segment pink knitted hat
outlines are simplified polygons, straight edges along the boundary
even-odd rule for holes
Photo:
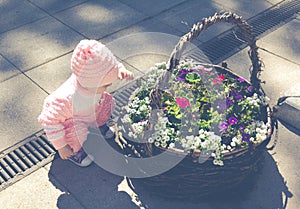
[[[120,64],[112,53],[106,46],[99,42],[95,40],[82,40],[76,47],[72,55],[71,62],[71,69],[73,73],[74,73],[76,77],[78,82],[84,87],[90,88],[94,88],[100,86],[102,79],[106,75],[113,69],[124,67],[122,64]]]

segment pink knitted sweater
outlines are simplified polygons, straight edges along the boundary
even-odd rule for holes
[[[105,92],[102,95],[93,93],[82,87],[78,82],[74,74],[72,74],[68,80],[64,83],[54,92],[45,99],[43,109],[38,119],[38,120],[43,127],[49,140],[57,150],[69,144],[75,153],[82,147],[82,143],[87,139],[87,135],[89,134],[88,127],[96,127],[104,125],[111,115],[114,107],[114,99],[109,93]]]

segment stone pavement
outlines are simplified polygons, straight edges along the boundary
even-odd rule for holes
[[[194,23],[221,10],[233,11],[247,19],[282,1],[279,0],[231,0],[227,1],[215,0],[151,0],[113,0],[109,1],[101,0],[71,0],[67,1],[49,0],[0,0],[0,90],[0,152],[41,129],[37,121],[45,97],[56,89],[70,74],[70,59],[73,49],[80,40],[86,38],[99,40],[106,44],[137,77],[143,76],[152,65],[157,62],[166,61],[173,47],[181,36],[188,31]],[[118,186],[124,178],[111,174],[95,164],[85,169],[81,169],[66,161],[62,161],[56,156],[52,162],[0,192],[0,209],[20,208],[24,209],[45,208],[91,208],[116,209],[139,208],[127,193],[118,190]],[[298,209],[300,204],[300,167],[299,163],[300,135],[280,123],[277,147],[266,154],[265,165],[257,177],[257,181],[251,189],[245,187],[245,194],[237,194],[233,197],[225,199],[209,199],[197,203],[186,201],[166,200],[149,194],[142,189],[137,192],[138,197],[144,207],[160,209],[168,208],[241,209],[270,209],[279,208]],[[296,15],[286,23],[267,33],[258,39],[259,53],[266,66],[261,78],[266,81],[264,88],[274,105],[278,98],[292,91],[300,93],[295,87],[300,86],[300,14]],[[247,77],[247,72],[241,70],[249,68],[250,63],[245,49],[230,57],[227,61],[230,68],[237,69],[238,73]],[[196,46],[229,29],[229,25],[220,25],[205,33],[195,41]],[[113,86],[110,91],[116,90],[127,83],[121,82]],[[152,37],[165,38],[166,33],[168,38],[162,43]],[[135,47],[126,44],[127,39],[136,42]]]

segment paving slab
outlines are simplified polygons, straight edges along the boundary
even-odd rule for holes
[[[208,17],[213,15],[217,12],[219,12],[225,9],[226,10],[224,6],[220,4],[215,1],[204,0],[200,5],[198,1],[194,0],[192,1],[188,1],[173,8],[155,17],[161,21],[177,29],[186,34],[192,28],[193,24],[195,24],[202,20],[202,18]],[[232,26],[228,24],[219,24],[221,25],[216,25],[208,30],[201,34],[198,40],[202,41],[206,41],[219,34],[231,28]]]
[[[30,0],[30,2],[39,7],[47,12],[51,14],[67,9],[75,6],[87,1],[88,0],[72,0],[64,1],[56,0],[46,1],[34,0]]]
[[[26,77],[22,74],[17,76],[4,82],[0,83],[1,94],[0,95],[0,135],[1,141],[0,146],[0,150],[4,150],[5,148],[9,147],[23,139],[31,135],[41,129],[40,125],[38,123],[37,118],[40,113],[42,107],[43,101],[47,94],[35,85]]]
[[[299,19],[295,19],[280,27],[275,31],[266,36],[261,39],[258,40],[258,45],[263,48],[277,55],[281,56],[298,64],[300,64],[300,47],[299,49],[300,41],[299,31],[300,29],[300,21]]]
[[[226,1],[218,0],[212,0],[215,2],[222,5],[224,10],[234,12],[241,16],[245,19],[248,19],[261,12],[269,8],[269,7],[273,5],[269,2],[265,0],[254,0],[250,1],[246,0],[230,0]]]
[[[173,7],[187,0],[167,0],[163,1],[157,0],[150,1],[144,0],[133,0],[129,1],[125,0],[118,0],[121,2],[141,12],[150,16],[153,16],[163,11]],[[158,5],[156,6],[153,5]]]
[[[53,178],[48,177],[48,172],[44,169],[39,169],[39,170],[26,177],[8,188],[0,192],[1,209],[15,209],[19,208],[26,209],[37,209],[44,208],[42,209],[69,208],[84,209],[81,205],[58,181]],[[66,195],[68,199],[64,198]]]
[[[1,65],[0,72],[0,83],[12,77],[13,76],[18,74],[21,73],[18,69],[17,69],[3,57],[0,54],[0,67]]]
[[[268,0],[266,1],[274,5],[279,3],[283,1],[284,0]]]
[[[35,68],[31,70],[26,72],[26,76],[27,75],[37,83],[44,89],[49,93],[50,93],[54,92],[57,88],[67,80],[71,74],[71,66],[70,62],[72,54],[73,53],[69,53],[52,61]]]
[[[161,22],[156,19],[149,19],[144,21],[126,29],[111,35],[101,40],[110,48],[117,57],[141,71],[146,73],[150,67],[154,66],[154,64],[158,62],[167,61],[173,49],[179,40],[183,33],[175,29],[168,25]],[[195,42],[199,44],[201,42]]]
[[[117,186],[122,180],[124,178],[122,177],[111,174],[94,164],[86,168],[81,168],[68,161],[64,161],[60,159],[55,159],[51,164],[49,172],[49,175],[53,176],[57,181],[61,182],[64,187],[67,188],[71,195],[75,197],[85,208],[110,208],[111,200],[117,201],[120,203],[117,208],[123,208],[125,209],[134,208],[134,204],[126,200],[130,199],[123,194],[118,195]],[[56,183],[50,178],[49,180],[54,184]],[[119,198],[111,198],[117,196]]]
[[[54,15],[60,20],[85,36],[91,39],[99,39],[109,34],[113,33],[117,31],[125,28],[145,18],[146,16],[134,9],[118,1],[105,1],[103,0],[97,1],[89,1],[85,3],[55,14]]]
[[[1,0],[0,4],[1,4],[0,12],[1,14],[0,29],[0,33],[16,28],[23,25],[37,20],[47,16],[44,12],[27,1],[9,0]]]
[[[4,33],[0,34],[1,43],[0,44],[0,53],[13,63],[20,69],[24,71],[34,67],[58,57],[66,53],[71,51],[73,48],[83,37],[66,26],[58,21],[51,17],[48,17],[35,22]]]

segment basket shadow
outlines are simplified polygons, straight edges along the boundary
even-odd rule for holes
[[[288,201],[293,195],[288,189],[285,182],[278,169],[276,163],[270,153],[266,152],[265,151],[263,160],[259,166],[243,183],[229,191],[225,191],[196,199],[186,200],[178,200],[170,198],[160,197],[159,195],[151,194],[142,186],[135,179],[131,179],[135,191],[138,195],[139,199],[150,208],[165,208],[168,202],[174,204],[179,209],[187,208],[187,204],[191,208],[198,208],[201,206],[208,208],[229,209],[227,208],[238,209],[242,208],[245,209],[259,208],[270,209],[277,208],[282,209],[286,208]],[[163,193],[164,189],[162,188],[161,192]]]

